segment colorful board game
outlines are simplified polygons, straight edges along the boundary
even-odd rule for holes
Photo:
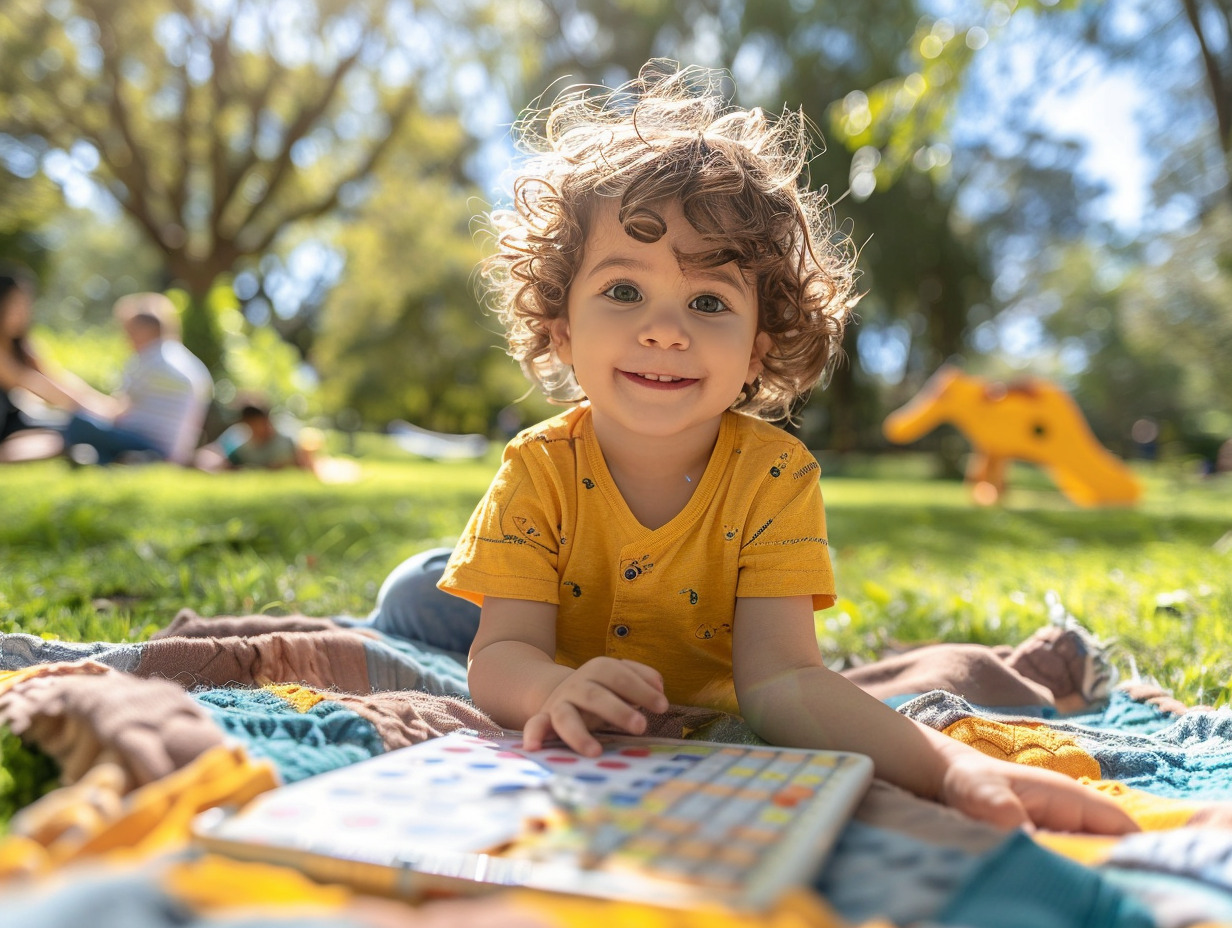
[[[857,754],[601,735],[602,754],[590,759],[559,745],[532,752],[523,749],[517,734],[492,740],[470,732],[457,732],[265,793],[240,810],[212,810],[199,817],[193,830],[202,844],[232,855],[295,865],[316,878],[350,883],[366,890],[410,897],[513,885],[673,905],[719,902],[737,908],[764,908],[788,887],[810,880],[872,780],[872,761]]]

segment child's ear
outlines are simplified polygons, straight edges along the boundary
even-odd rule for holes
[[[552,347],[560,361],[566,365],[572,365],[572,356],[568,320],[565,316],[550,321],[548,326]]]
[[[759,332],[755,338],[745,383],[752,383],[764,368],[763,358],[773,345],[771,337],[767,332]]]

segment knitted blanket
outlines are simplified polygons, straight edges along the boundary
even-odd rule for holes
[[[848,672],[856,681],[912,717],[1000,757],[1059,770],[1115,797],[1144,829],[1125,838],[1000,831],[876,781],[812,886],[789,894],[771,911],[755,915],[709,909],[683,913],[512,889],[474,899],[434,901],[413,906],[312,883],[294,871],[204,854],[189,842],[189,821],[207,807],[241,803],[265,790],[464,727],[495,735],[498,728],[466,699],[465,671],[455,656],[349,623],[298,616],[203,619],[186,610],[161,635],[146,643],[69,643],[0,634],[0,821],[12,817],[0,842],[0,909],[9,925],[170,926],[174,925],[649,926],[1060,926],[1232,925],[1232,711],[1188,708],[1148,685],[1106,689],[1083,636],[1048,628],[1013,650],[937,645]],[[735,741],[751,738],[738,719],[705,710],[675,707],[650,721],[652,735]]]

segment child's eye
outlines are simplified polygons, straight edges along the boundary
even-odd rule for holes
[[[716,296],[707,294],[696,298],[688,305],[693,309],[705,314],[716,314],[726,311],[728,308],[724,302]]]
[[[604,295],[618,302],[632,303],[640,300],[641,294],[635,286],[625,283],[617,283],[605,291]]]

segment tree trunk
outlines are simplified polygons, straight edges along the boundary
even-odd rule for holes
[[[190,292],[190,300],[184,311],[181,323],[183,344],[203,362],[216,380],[226,375],[225,356],[221,330],[206,296]]]

